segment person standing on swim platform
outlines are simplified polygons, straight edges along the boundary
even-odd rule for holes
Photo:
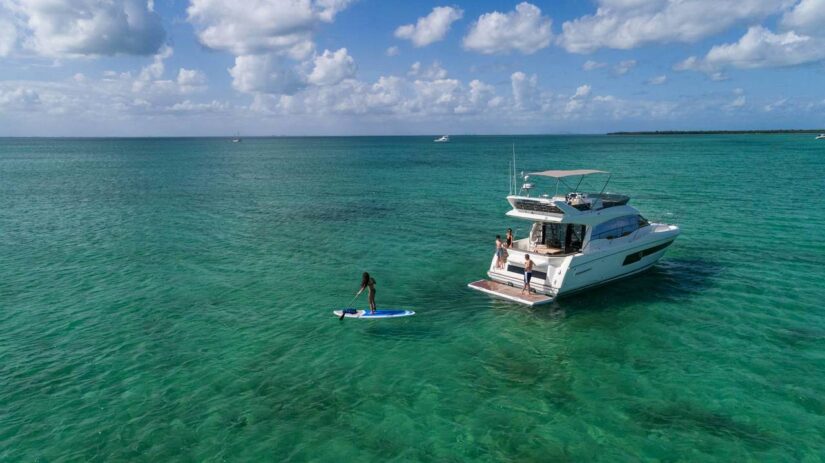
[[[524,280],[525,284],[523,289],[521,293],[523,294],[526,290],[528,294],[531,292],[530,283],[532,275],[533,262],[530,258],[529,254],[525,254]]]
[[[496,235],[496,254],[495,252],[496,260],[496,268],[502,268],[503,266],[502,257],[503,259],[503,243],[501,239],[500,235]]]
[[[368,289],[368,300],[371,313],[376,313],[375,296],[375,287],[376,281],[370,276],[368,272],[364,272],[362,276],[362,280],[360,290],[356,293],[356,297],[360,295],[365,289]]]

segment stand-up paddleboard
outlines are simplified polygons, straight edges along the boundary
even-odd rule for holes
[[[374,314],[368,310],[342,309],[344,310],[337,310],[333,311],[334,315],[340,318],[346,310],[345,318],[374,319],[391,318],[395,318],[411,316],[415,314],[415,312],[410,310],[392,309],[382,309],[376,310]]]

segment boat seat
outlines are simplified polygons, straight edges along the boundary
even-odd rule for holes
[[[559,248],[552,247],[545,245],[536,245],[533,252],[549,255],[553,255],[562,254],[563,250]]]

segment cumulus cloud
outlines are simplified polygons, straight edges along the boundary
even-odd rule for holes
[[[232,85],[238,91],[250,93],[294,94],[306,85],[299,73],[276,56],[268,55],[243,55],[235,58],[235,65],[228,70],[233,80]]]
[[[746,106],[745,105],[747,101],[746,97],[744,95],[740,95],[735,98],[729,105],[730,108],[740,108],[744,106]]]
[[[801,0],[794,8],[784,14],[780,22],[781,26],[786,30],[792,30],[801,33],[816,35],[820,35],[825,34],[824,28],[825,26],[825,0]]]
[[[534,74],[528,77],[525,73],[519,71],[511,74],[511,86],[514,104],[517,109],[525,110],[537,108],[540,104],[540,91],[538,87],[538,77]]]
[[[768,104],[763,107],[764,112],[772,112],[776,110],[784,108],[788,102],[788,98],[783,98]]]
[[[584,84],[586,85],[579,86],[574,94],[571,98],[571,99],[575,99],[584,98],[590,95],[592,89],[590,85]]]
[[[21,20],[23,30],[15,32],[24,38],[19,41],[36,53],[51,57],[65,57],[127,54],[136,55],[150,55],[157,52],[165,40],[165,32],[160,19],[145,0],[77,0],[70,2],[57,2],[37,0],[8,0],[5,5]],[[6,27],[0,27],[0,55],[8,46],[10,33]]]
[[[399,47],[395,46],[391,46],[385,51],[385,55],[389,57],[397,56],[400,52]]]
[[[463,45],[466,49],[485,54],[505,53],[516,51],[526,54],[531,54],[548,46],[552,40],[551,19],[542,15],[539,8],[527,2],[522,2],[516,6],[515,10],[507,13],[503,13],[496,11],[490,13],[482,14],[472,26],[463,40]]]
[[[399,38],[409,40],[417,47],[423,47],[435,42],[443,39],[449,30],[453,22],[457,21],[463,17],[463,11],[457,8],[447,6],[443,7],[435,7],[429,15],[419,18],[415,24],[402,25],[395,30],[395,36]]]
[[[559,42],[567,51],[577,53],[589,53],[601,48],[629,49],[652,43],[694,42],[725,30],[731,26],[743,21],[759,19],[779,12],[789,4],[788,0],[744,0],[734,1],[700,0],[683,1],[669,0],[597,0],[598,6],[595,14],[585,16],[563,23]]]
[[[281,96],[257,94],[251,108],[257,111],[272,114],[340,114],[363,115],[390,114],[403,117],[408,120],[424,120],[432,116],[466,116],[483,113],[485,109],[501,105],[501,98],[497,97],[493,86],[475,79],[467,85],[456,79],[442,78],[431,80],[402,78],[397,76],[383,76],[371,84],[352,79],[344,80],[332,86],[308,87],[299,93]]]
[[[0,108],[22,111],[32,110],[40,106],[41,104],[40,96],[38,92],[32,89],[18,87],[11,89],[4,89],[0,88]]]
[[[613,71],[618,75],[625,75],[633,68],[637,65],[637,60],[623,60],[614,66]]]
[[[590,71],[605,67],[607,66],[607,63],[594,61],[595,60],[588,60],[582,65],[582,69],[586,71]]]
[[[176,83],[183,93],[189,93],[205,89],[207,81],[207,77],[203,72],[199,70],[180,68],[177,76]]]
[[[251,0],[242,2],[235,0],[192,0],[187,10],[189,21],[195,25],[197,36],[201,43],[210,48],[228,51],[237,56],[270,53],[285,55],[298,59],[303,59],[311,55],[314,49],[313,31],[321,22],[331,22],[337,13],[349,6],[350,0]]]
[[[325,49],[323,54],[316,56],[313,62],[313,68],[311,72],[307,77],[308,82],[315,85],[333,85],[345,79],[353,76],[356,70],[356,66],[353,58],[349,56],[346,48],[342,48],[334,52]]]
[[[810,36],[797,34],[793,31],[782,33],[775,33],[761,26],[752,26],[737,42],[718,45],[711,48],[704,58],[692,56],[677,64],[673,69],[680,70],[691,70],[703,72],[712,75],[719,73],[721,69],[730,67],[746,69],[793,66],[818,61],[825,59],[825,42]]]
[[[0,17],[0,57],[8,56],[16,46],[17,38],[17,33],[15,24],[11,21]],[[4,13],[0,7],[0,15]]]
[[[448,73],[438,62],[434,62],[428,67],[424,68],[420,62],[415,62],[411,67],[408,75],[417,79],[428,80],[434,80],[445,79]]]

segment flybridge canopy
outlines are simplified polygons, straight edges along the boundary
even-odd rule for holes
[[[560,178],[572,176],[581,176],[593,174],[607,174],[608,172],[598,170],[581,169],[577,170],[550,170],[538,172],[533,172],[528,175],[551,177],[556,178]]]

